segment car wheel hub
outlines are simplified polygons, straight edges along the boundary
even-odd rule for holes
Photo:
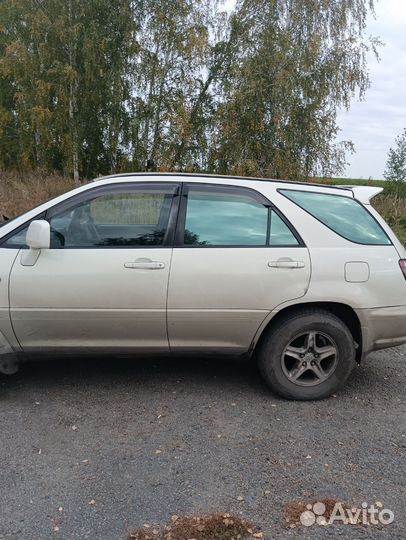
[[[314,331],[309,331],[295,336],[288,344],[283,351],[281,361],[282,370],[287,378],[296,385],[305,386],[315,386],[320,384],[328,379],[336,369],[338,362],[338,348],[332,337],[322,332]]]

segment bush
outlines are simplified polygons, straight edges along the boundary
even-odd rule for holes
[[[388,154],[388,158],[384,175],[385,178],[389,181],[397,183],[403,183],[405,186],[406,180],[406,128],[402,134],[395,139],[395,148],[390,148]]]

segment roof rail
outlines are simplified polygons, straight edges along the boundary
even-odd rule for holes
[[[351,186],[329,184],[300,181],[277,179],[254,177],[249,177],[229,175],[223,175],[204,173],[167,172],[132,172],[127,173],[120,173],[98,177],[92,180],[92,182],[115,178],[135,176],[174,176],[190,178],[190,177],[215,178],[227,179],[248,180],[256,181],[281,183],[293,185],[316,186],[326,188],[345,190],[351,190]]]

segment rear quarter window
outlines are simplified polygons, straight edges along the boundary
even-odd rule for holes
[[[355,243],[367,245],[391,245],[390,240],[380,225],[361,203],[351,197],[306,191],[290,190],[280,189],[278,191],[333,231],[348,240]]]

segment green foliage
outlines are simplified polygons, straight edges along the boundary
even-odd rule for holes
[[[368,85],[365,54],[369,46],[373,50],[377,44],[376,40],[361,41],[367,13],[367,3],[360,0],[319,2],[311,0],[297,0],[277,2],[266,0],[251,0],[247,14],[247,2],[241,0],[237,5],[236,16],[245,21],[241,31],[243,37],[239,54],[239,61],[235,62],[225,85],[226,100],[221,108],[222,116],[218,132],[217,165],[222,171],[228,170],[230,165],[239,171],[247,160],[251,168],[256,163],[256,174],[269,177],[305,179],[314,174],[329,175],[342,171],[345,164],[345,150],[352,151],[351,141],[336,142],[337,133],[336,116],[337,107],[349,107],[351,98],[357,90],[363,96]]]
[[[0,113],[0,126],[5,132],[0,159],[3,166],[13,166],[22,169],[34,166],[41,166],[74,174],[93,175],[114,169],[122,127],[127,113],[125,106],[130,90],[126,77],[128,58],[132,55],[135,45],[132,39],[135,21],[131,6],[135,3],[122,2],[112,3],[107,0],[92,0],[88,2],[77,0],[46,0],[38,2],[16,0],[1,4],[0,18],[6,28],[1,37],[0,82],[7,90],[0,96],[1,106],[10,114],[4,118]],[[14,151],[14,163],[10,155],[10,148]]]
[[[395,148],[390,148],[388,154],[388,158],[384,175],[386,179],[392,182],[406,182],[406,128],[402,134],[395,139]]]
[[[231,14],[224,12],[220,0],[177,0],[170,2],[159,0],[14,0],[0,3],[0,155],[0,165],[7,169],[45,168],[72,175],[75,179],[126,170],[191,170],[303,179],[316,174],[329,175],[343,171],[344,151],[353,149],[349,141],[337,142],[336,109],[349,106],[351,98],[357,92],[362,98],[368,85],[366,53],[377,46],[377,41],[364,36],[368,10],[373,9],[373,0],[239,0]]]

